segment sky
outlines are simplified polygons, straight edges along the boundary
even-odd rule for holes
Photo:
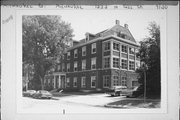
[[[128,27],[131,33],[134,37],[137,42],[143,40],[147,35],[148,37],[148,32],[147,28],[150,22],[154,21],[158,24],[160,24],[162,18],[162,14],[156,10],[62,10],[57,12],[57,14],[61,15],[63,21],[70,23],[74,31],[73,34],[75,35],[73,39],[78,41],[84,38],[85,38],[85,33],[88,32],[94,34],[95,34],[109,28],[113,27],[115,24],[115,20],[119,20],[120,21],[120,25],[124,26],[124,24],[128,24]]]

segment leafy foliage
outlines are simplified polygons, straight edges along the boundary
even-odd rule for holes
[[[73,31],[70,25],[71,24],[65,23],[67,22],[62,21],[60,16],[39,15],[35,16],[24,16],[22,17],[23,25],[22,23],[23,28],[22,32],[23,36],[23,62],[34,65],[34,80],[32,80],[36,83],[33,85],[41,83],[41,87],[43,90],[43,81],[45,74],[55,66],[59,61],[62,54],[67,46],[67,44],[71,41],[73,36],[72,33]]]
[[[147,90],[147,94],[150,95],[160,95],[160,88],[161,90],[160,81],[161,77],[160,62],[160,27],[155,22],[151,22],[149,25],[148,29],[149,31],[149,37],[145,38],[144,40],[140,42],[140,49],[138,54],[136,55],[140,56],[141,60],[141,64],[142,63],[146,66],[141,66],[137,71],[140,75],[139,81],[144,87],[144,70],[146,73],[147,78],[146,76],[147,85],[146,83]]]

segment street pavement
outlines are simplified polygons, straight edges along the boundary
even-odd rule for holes
[[[18,106],[21,113],[53,113],[64,114],[83,113],[108,113],[112,112],[115,113],[119,113],[119,109],[117,108],[109,108],[105,107],[106,104],[122,100],[127,99],[125,96],[112,97],[106,94],[102,93],[97,93],[95,94],[77,95],[70,95],[59,97],[54,97],[51,99],[35,99],[28,97],[22,97],[22,104],[19,106]]]

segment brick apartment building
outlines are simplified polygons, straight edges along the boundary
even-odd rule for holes
[[[120,25],[118,20],[116,20],[115,25],[111,28],[103,31],[96,34],[86,33],[85,35],[85,39],[78,41],[74,41],[72,46],[68,48],[61,61],[61,64],[58,65],[56,70],[52,76],[47,76],[45,82],[46,87],[50,85],[55,89],[60,88],[84,90],[100,90],[119,85],[126,86],[130,88],[134,87],[138,85],[138,78],[137,80],[138,74],[134,72],[136,68],[140,66],[140,59],[136,57],[136,52],[139,46],[137,44],[134,38],[128,28],[128,25],[126,24],[123,26]]]

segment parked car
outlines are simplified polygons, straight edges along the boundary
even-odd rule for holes
[[[133,93],[133,92],[137,91],[138,87],[139,86],[129,89],[128,88],[121,91],[121,95],[123,95],[127,97],[135,97]]]
[[[131,96],[136,97],[143,96],[144,92],[144,87],[143,86],[139,86],[136,91],[133,91],[133,95]]]
[[[125,86],[115,86],[106,90],[106,94],[108,94],[112,96],[120,96],[122,91],[123,91],[128,88]]]
[[[51,99],[52,98],[52,94],[49,92],[45,90],[40,90],[36,92],[33,96],[33,98],[38,98],[38,99],[42,98],[46,98]]]
[[[23,96],[27,97],[31,97],[37,92],[34,90],[28,90],[24,92],[23,91]]]

